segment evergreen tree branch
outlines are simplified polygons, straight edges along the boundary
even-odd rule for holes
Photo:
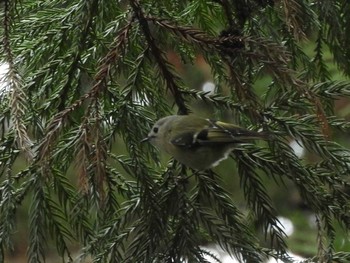
[[[248,204],[251,208],[255,214],[258,222],[262,225],[264,233],[266,239],[267,233],[270,233],[270,240],[272,247],[276,246],[276,250],[282,254],[286,253],[285,233],[278,219],[277,218],[277,214],[275,210],[272,205],[271,200],[267,193],[265,188],[262,183],[260,177],[254,169],[250,158],[243,153],[240,153],[236,150],[234,154],[237,161],[238,171],[243,189],[244,189]]]
[[[237,208],[235,207],[223,188],[215,182],[215,180],[212,175],[219,176],[214,174],[204,174],[198,173],[198,193],[194,196],[199,204],[208,203],[210,205],[209,209],[198,207],[198,219],[208,231],[217,241],[221,247],[233,255],[237,258],[241,258],[248,262],[259,262],[265,255],[263,251],[258,246],[255,238],[248,228],[248,226],[241,221],[243,221],[243,217]],[[241,246],[242,237],[244,240],[244,246]],[[212,212],[213,209],[215,213]],[[243,230],[244,234],[241,232]]]
[[[349,81],[335,81],[330,61],[334,60],[341,73],[349,74],[349,38],[350,4],[345,1],[304,1],[300,0],[266,1],[254,0],[174,1],[132,0],[120,3],[93,0],[62,3],[58,1],[23,1],[18,9],[15,1],[4,0],[1,13],[3,42],[1,60],[10,65],[6,76],[7,86],[0,96],[0,261],[10,260],[11,250],[17,248],[14,232],[28,231],[28,262],[50,261],[47,244],[53,244],[63,261],[71,261],[77,247],[82,247],[80,260],[91,258],[95,262],[206,262],[218,259],[204,247],[209,243],[218,244],[225,252],[243,262],[261,262],[269,257],[292,263],[285,251],[293,250],[292,239],[287,242],[277,216],[280,212],[280,202],[274,202],[270,179],[281,192],[285,186],[316,219],[316,255],[308,260],[320,262],[347,262],[349,252],[340,252],[338,224],[345,232],[350,228],[349,175],[350,152],[345,141],[350,127],[347,117],[337,117],[337,100],[349,96]],[[148,144],[140,144],[157,118],[174,113],[174,105],[181,115],[192,111],[206,117],[211,113],[255,130],[261,127],[270,139],[254,144],[241,144],[232,154],[236,161],[232,172],[238,174],[241,185],[226,186],[220,175],[209,171],[190,171],[175,161],[162,169],[165,157]],[[19,211],[24,210],[30,200],[28,230],[13,219]],[[215,82],[215,91],[210,94],[199,90],[204,81]],[[305,157],[297,157],[291,146],[291,139],[303,147]],[[242,197],[225,189],[242,188]],[[22,162],[27,150],[36,158]],[[188,72],[194,67],[202,73],[193,75]]]
[[[29,227],[30,231],[29,236],[29,240],[30,240],[28,248],[28,260],[30,263],[39,262],[45,262],[45,245],[47,241],[46,234],[45,234],[43,226],[45,226],[45,214],[43,206],[44,206],[43,202],[44,196],[43,190],[40,184],[41,184],[40,179],[36,177],[35,183],[33,188],[34,192],[33,201],[31,205],[30,214],[30,220]]]
[[[1,234],[0,243],[1,251],[9,250],[13,250],[13,245],[11,237],[15,230],[15,226],[13,218],[15,217],[17,204],[16,196],[16,192],[13,186],[13,179],[11,175],[11,168],[14,159],[9,159],[6,166],[7,166],[6,172],[7,176],[6,180],[4,180],[0,186],[1,191],[0,200],[0,230]]]
[[[175,81],[175,78],[168,68],[167,63],[161,50],[157,46],[148,26],[146,18],[141,9],[140,4],[137,0],[131,0],[130,3],[134,11],[135,15],[139,22],[151,51],[154,58],[167,84],[167,86],[173,95],[175,102],[179,109],[179,113],[182,115],[185,115],[189,113],[189,110],[185,103],[185,101],[182,95],[180,90]]]
[[[98,3],[100,3],[97,0],[93,1],[87,1],[85,11],[84,8],[81,12],[82,19],[87,21],[84,21],[82,31],[81,29],[81,34],[80,38],[77,43],[76,49],[72,55],[73,59],[70,65],[67,75],[67,79],[66,83],[63,87],[60,92],[60,97],[61,101],[58,107],[58,111],[64,110],[67,98],[71,88],[70,86],[77,71],[78,70],[82,54],[82,51],[86,49],[87,39],[92,28],[93,19],[97,16],[98,10]]]
[[[281,10],[282,15],[284,19],[285,25],[287,27],[288,31],[292,33],[293,37],[297,40],[301,39],[306,38],[306,30],[308,30],[307,26],[307,22],[311,21],[315,21],[314,19],[306,20],[306,18],[315,17],[316,15],[305,3],[304,1],[292,0],[284,0],[280,2]]]
[[[129,32],[132,26],[131,20],[129,23],[120,30],[117,35],[112,45],[111,49],[105,57],[101,60],[99,68],[95,77],[94,85],[91,90],[62,111],[56,114],[48,126],[46,135],[41,142],[39,148],[39,158],[42,158],[47,155],[50,151],[49,146],[56,138],[59,131],[63,127],[65,122],[68,115],[82,105],[85,100],[92,98],[97,98],[99,93],[105,88],[106,79],[112,66],[120,57],[124,50],[127,40]]]
[[[27,98],[23,88],[22,80],[17,68],[11,46],[11,39],[10,39],[12,23],[12,17],[11,13],[16,12],[12,10],[13,8],[11,1],[7,0],[4,3],[4,12],[3,25],[4,29],[3,42],[3,48],[6,55],[6,61],[9,66],[8,71],[5,76],[6,76],[2,81],[8,84],[8,91],[10,99],[9,102],[11,110],[11,124],[15,132],[17,146],[20,150],[24,152],[28,159],[28,160],[32,160],[34,155],[31,147],[33,143],[29,137],[25,122],[25,113],[27,110]]]

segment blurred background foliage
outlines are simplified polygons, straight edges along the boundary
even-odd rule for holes
[[[131,1],[79,0],[69,1],[1,0],[2,40],[1,59],[5,69],[0,101],[0,261],[59,262],[73,262],[205,262],[206,256],[216,259],[204,246],[218,243],[224,251],[246,262],[261,262],[273,256],[288,263],[288,250],[316,262],[346,262],[350,261],[349,225],[349,114],[350,36],[349,31],[350,5],[347,1],[261,0]],[[138,143],[145,137],[154,121],[161,117],[175,113],[197,115],[237,123],[249,129],[270,131],[275,140],[243,146],[212,171],[194,172],[159,154],[153,147]],[[280,216],[291,219],[295,230],[287,238],[279,221]]]

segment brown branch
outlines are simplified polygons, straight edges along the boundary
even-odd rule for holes
[[[255,60],[270,66],[279,65],[275,67],[278,71],[281,67],[281,73],[284,72],[291,73],[286,69],[290,59],[290,53],[280,44],[258,37],[233,35],[218,37],[211,36],[202,30],[191,27],[183,26],[179,26],[167,20],[151,16],[146,16],[145,19],[161,27],[171,31],[176,35],[186,41],[199,46],[203,49],[212,52],[216,52],[226,57],[235,58],[237,54],[243,54]],[[254,47],[254,52],[250,51],[245,47]]]
[[[38,152],[39,156],[39,160],[43,159],[47,154],[50,150],[50,145],[55,138],[56,138],[59,131],[63,126],[68,115],[82,105],[85,100],[92,98],[97,98],[100,92],[101,92],[106,88],[105,84],[107,77],[108,79],[110,69],[121,56],[122,51],[124,50],[126,45],[130,29],[132,28],[132,20],[130,20],[129,23],[119,30],[118,34],[113,43],[110,50],[105,57],[101,60],[100,64],[99,69],[94,78],[94,85],[91,90],[82,96],[68,107],[54,116],[52,120],[48,126],[46,135],[40,143]]]
[[[175,34],[179,36],[185,40],[196,44],[204,45],[204,47],[214,47],[219,44],[218,43],[218,39],[214,37],[210,36],[205,32],[201,30],[186,26],[179,26],[173,23],[168,20],[151,16],[147,15],[149,16],[144,16],[144,19],[153,23],[163,28],[170,30]]]
[[[86,194],[88,193],[90,189],[95,189],[94,194],[98,193],[98,198],[102,205],[105,200],[105,193],[104,184],[106,177],[107,146],[103,138],[100,121],[101,117],[99,113],[100,107],[97,99],[94,98],[93,103],[91,103],[88,112],[92,111],[93,117],[92,119],[86,116],[80,126],[78,142],[75,149],[75,164],[76,162],[79,176],[79,186],[82,192]]]
[[[189,110],[185,103],[185,100],[182,94],[180,89],[177,85],[175,81],[175,77],[167,67],[167,62],[164,58],[163,53],[156,44],[155,40],[153,37],[149,28],[147,20],[141,9],[140,5],[138,0],[131,0],[130,3],[134,11],[135,15],[139,22],[147,42],[159,68],[167,84],[167,86],[173,95],[175,102],[179,109],[179,114],[185,115],[189,113]]]
[[[301,95],[306,97],[315,107],[315,112],[317,113],[322,124],[322,129],[325,136],[329,136],[329,130],[327,121],[323,110],[318,99],[314,96],[313,92],[309,90],[306,84],[295,76],[295,72],[289,68],[290,54],[282,45],[259,37],[237,36],[214,37],[201,30],[191,27],[179,26],[167,20],[151,16],[144,16],[143,19],[150,21],[161,27],[171,31],[176,35],[186,41],[197,45],[201,48],[211,52],[216,52],[221,55],[228,66],[230,70],[230,78],[233,83],[239,85],[244,89],[242,82],[237,80],[239,79],[233,68],[230,61],[236,57],[239,53],[248,57],[255,63],[263,63],[264,67],[270,72],[274,78],[281,79],[285,88],[292,88],[297,90]],[[247,99],[254,99],[253,93],[240,89],[238,96],[240,101],[247,101]],[[250,116],[254,116],[259,119],[257,111],[253,109],[249,109]],[[246,47],[250,46],[250,50],[241,46]],[[256,101],[255,105],[258,106]]]
[[[25,115],[27,109],[26,105],[27,99],[26,95],[22,89],[23,85],[21,77],[17,69],[14,61],[14,57],[12,52],[10,40],[11,20],[11,10],[10,1],[6,0],[4,3],[4,15],[3,24],[4,30],[3,43],[3,47],[7,62],[9,66],[8,71],[5,76],[5,81],[9,84],[9,88],[11,115],[11,124],[13,128],[17,145],[20,150],[23,151],[29,162],[32,160],[34,155],[31,147],[33,143],[29,137],[26,124],[24,123]]]
[[[277,10],[280,10],[281,16],[285,21],[285,24],[289,32],[293,35],[296,40],[306,39],[306,35],[304,22],[302,18],[305,17],[309,17],[307,16],[311,15],[304,12],[304,8],[300,5],[299,1],[291,0],[281,0],[280,3],[280,8]]]
[[[236,58],[238,54],[243,54],[250,58],[252,61],[263,62],[267,67],[277,70],[277,74],[284,79],[288,79],[291,84],[295,83],[294,78],[290,77],[292,72],[288,69],[289,55],[284,48],[277,44],[263,39],[233,35],[220,37],[209,36],[206,32],[189,27],[175,25],[171,22],[166,20],[148,16],[146,19],[172,32],[188,42],[193,43],[210,52],[217,52],[222,58],[227,65],[230,77],[230,81],[236,89],[237,100],[244,103],[249,107],[249,115],[258,119],[257,112],[260,107],[256,97],[253,91],[249,89],[247,83],[242,83],[240,72],[235,72],[232,62],[234,58]],[[245,46],[255,46],[256,52],[253,52],[246,49]]]
[[[291,55],[284,46],[261,37],[258,37],[233,35],[218,37],[211,36],[202,30],[191,27],[177,25],[167,20],[151,16],[146,16],[145,19],[167,30],[169,30],[187,42],[194,44],[207,51],[216,52],[221,56],[225,57],[229,61],[236,58],[240,54],[248,57],[255,63],[262,63],[273,76],[277,76],[284,81],[285,86],[299,89],[303,93],[305,92],[306,84],[295,77],[295,73],[289,66]]]

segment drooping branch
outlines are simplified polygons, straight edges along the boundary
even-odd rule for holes
[[[60,103],[57,110],[63,110],[65,107],[72,81],[75,74],[78,68],[81,58],[81,53],[85,48],[86,44],[86,40],[90,33],[93,20],[97,13],[98,9],[98,0],[93,1],[87,1],[86,4],[89,5],[88,10],[88,17],[86,20],[81,33],[76,50],[72,55],[73,56],[73,60],[70,65],[70,67],[67,73],[67,79],[65,84],[60,92]],[[83,16],[86,16],[86,12],[82,12]]]
[[[10,99],[9,102],[11,110],[11,122],[15,135],[17,146],[20,150],[24,152],[26,156],[29,161],[33,159],[33,152],[31,148],[33,144],[28,134],[27,128],[25,122],[25,114],[27,111],[27,98],[25,93],[23,90],[23,86],[22,79],[18,71],[13,53],[11,47],[10,33],[12,25],[11,8],[11,1],[5,0],[4,3],[4,11],[3,26],[4,30],[3,41],[3,48],[5,53],[6,61],[8,64],[8,71],[5,77],[5,81],[8,85],[9,95]]]
[[[142,29],[153,56],[154,57],[159,68],[167,84],[167,86],[173,95],[175,102],[179,109],[179,114],[185,115],[189,113],[189,110],[185,103],[185,99],[184,99],[180,89],[176,83],[174,74],[172,74],[167,65],[167,61],[164,58],[163,53],[160,49],[156,44],[155,40],[152,35],[145,16],[142,11],[139,2],[136,0],[131,0],[130,2],[133,9]]]
[[[87,100],[92,98],[96,99],[101,92],[105,89],[106,85],[105,86],[111,68],[117,61],[122,55],[127,43],[129,33],[132,27],[132,21],[128,21],[130,22],[122,28],[118,33],[117,36],[111,46],[110,50],[105,57],[101,60],[100,65],[96,74],[94,78],[94,85],[89,92],[84,95],[62,111],[55,115],[52,120],[48,126],[46,135],[41,142],[39,148],[39,159],[44,158],[49,151],[49,148],[51,144],[56,138],[59,131],[65,123],[68,115],[72,112],[78,108]]]

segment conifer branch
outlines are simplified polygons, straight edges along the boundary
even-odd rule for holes
[[[304,219],[311,214],[316,218],[316,228],[309,230],[319,238],[310,242],[314,255],[306,260],[349,262],[349,252],[339,252],[340,226],[345,233],[350,227],[349,176],[350,170],[350,151],[346,140],[350,127],[346,109],[338,115],[338,98],[347,106],[345,98],[350,95],[349,80],[335,80],[332,60],[337,64],[339,72],[349,75],[350,33],[350,5],[344,2],[284,0],[244,1],[165,1],[133,0],[121,2],[89,0],[65,1],[22,1],[19,9],[15,1],[4,0],[1,14],[3,42],[0,59],[10,65],[5,79],[9,87],[0,93],[0,261],[11,261],[11,249],[17,250],[15,233],[28,232],[27,261],[34,262],[51,261],[51,253],[47,253],[47,244],[53,244],[62,261],[74,261],[73,254],[80,253],[79,259],[90,259],[95,262],[203,262],[220,259],[203,246],[213,242],[228,254],[243,262],[262,262],[271,257],[287,262],[293,262],[286,252],[293,249],[293,236],[287,241],[278,217],[285,207],[294,208],[301,205],[308,211],[299,213]],[[152,145],[139,142],[148,134],[156,118],[175,113],[183,114],[194,113],[204,117],[228,119],[256,130],[262,127],[269,139],[237,145],[231,156],[235,159],[220,164],[216,171],[192,171],[175,161],[166,162],[167,157],[156,151]],[[19,211],[26,210],[29,201],[29,222],[13,219]],[[201,92],[201,86],[206,80],[215,83],[215,92]],[[295,153],[291,142],[298,142],[303,149],[303,158]],[[222,177],[221,169],[231,161],[227,177]],[[23,155],[36,154],[31,162],[23,162]],[[277,191],[287,203],[275,202]],[[289,200],[297,196],[297,204]]]
[[[167,84],[168,89],[170,90],[174,97],[175,102],[179,109],[179,113],[182,115],[185,115],[189,113],[189,110],[185,103],[185,101],[182,95],[180,90],[175,81],[175,76],[168,70],[167,62],[164,58],[163,52],[157,46],[149,28],[146,18],[141,9],[140,4],[137,0],[131,0],[130,3],[134,11],[135,15],[139,22],[144,34],[145,39],[146,39],[151,51],[154,58]]]
[[[33,158],[34,154],[31,148],[33,143],[29,137],[25,121],[25,114],[27,110],[27,98],[25,93],[23,90],[23,84],[15,62],[11,46],[11,39],[10,39],[12,23],[12,17],[11,12],[16,12],[11,8],[15,8],[11,5],[11,1],[7,0],[4,3],[4,9],[3,26],[4,30],[3,41],[3,48],[6,55],[6,61],[9,66],[6,76],[2,81],[8,84],[8,90],[10,99],[9,102],[11,110],[11,118],[12,126],[14,130],[16,139],[17,146],[20,150],[24,152],[28,160],[31,161]]]
[[[92,26],[93,20],[96,16],[98,12],[98,1],[96,0],[94,1],[87,1],[86,4],[87,5],[86,12],[84,9],[81,15],[85,21],[85,22],[81,31],[81,35],[76,48],[75,53],[72,54],[73,60],[68,71],[67,76],[68,74],[67,80],[60,92],[60,103],[58,107],[59,111],[64,109],[71,87],[70,86],[72,82],[80,63],[81,57],[81,52],[85,49],[85,45],[87,45],[87,39]],[[88,15],[85,14],[88,13]]]
[[[106,56],[101,60],[99,68],[96,75],[94,79],[94,85],[91,90],[62,111],[56,114],[48,126],[46,135],[41,142],[39,148],[39,158],[41,159],[45,156],[50,152],[49,147],[51,143],[55,140],[60,129],[62,129],[69,114],[81,106],[83,102],[91,98],[97,98],[100,92],[102,92],[105,88],[106,82],[106,78],[108,77],[110,69],[116,62],[120,57],[123,52],[127,42],[129,32],[132,26],[132,21],[128,21],[130,22],[122,28],[118,33],[112,45],[110,50]]]

